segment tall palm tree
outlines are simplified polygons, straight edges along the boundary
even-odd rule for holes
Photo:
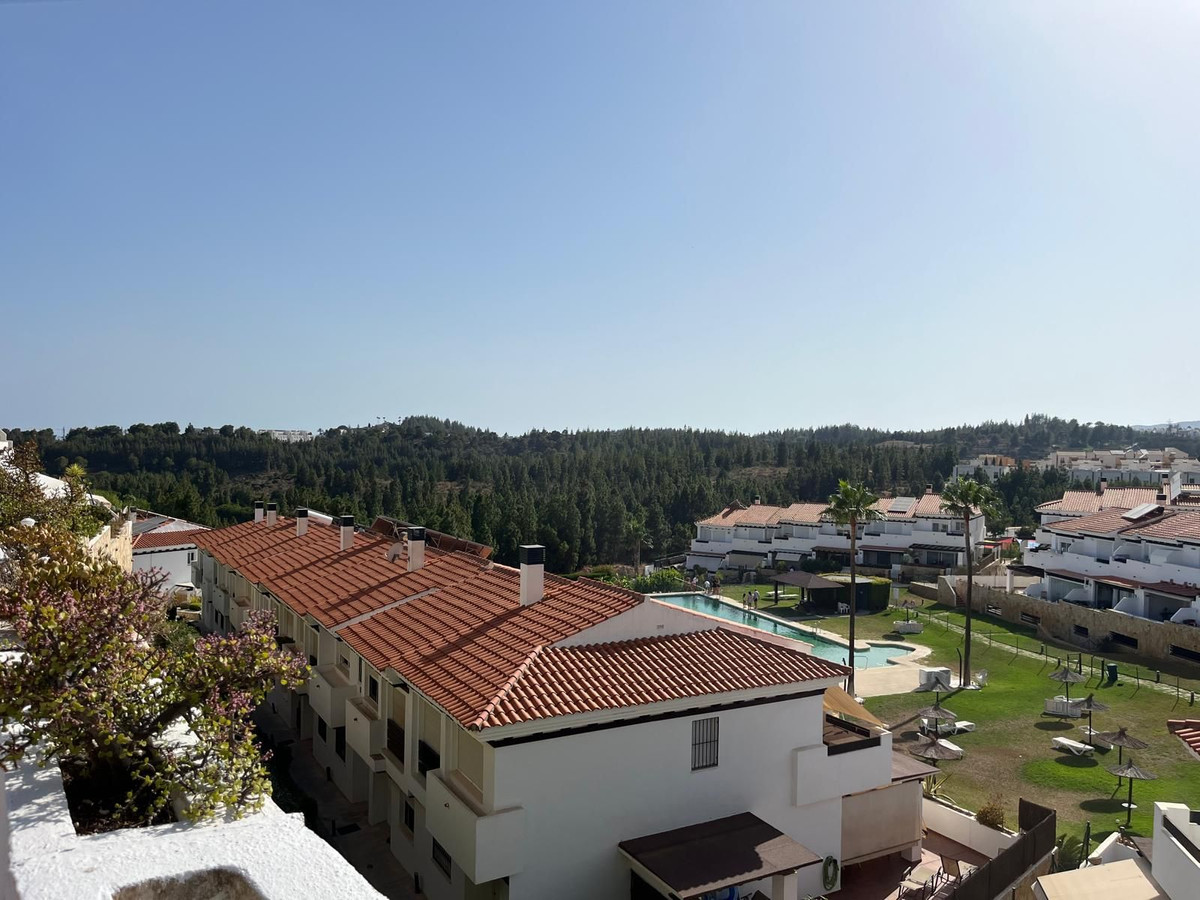
[[[845,480],[839,480],[837,491],[829,497],[828,506],[823,513],[837,524],[849,526],[850,542],[850,615],[849,624],[850,664],[851,672],[848,679],[848,692],[854,697],[854,661],[856,610],[856,561],[857,527],[860,522],[882,519],[884,515],[874,505],[878,499],[864,484],[853,484]]]
[[[962,520],[966,555],[967,581],[966,611],[964,630],[964,661],[963,685],[969,684],[971,676],[972,603],[973,587],[973,548],[971,534],[971,519],[980,514],[994,518],[999,511],[1000,497],[991,486],[968,478],[961,478],[947,484],[942,491],[941,509]]]
[[[631,516],[627,519],[624,531],[627,543],[632,547],[634,562],[634,578],[642,575],[640,562],[642,548],[651,549],[653,546],[653,542],[650,534],[646,528],[643,519],[639,516]]]

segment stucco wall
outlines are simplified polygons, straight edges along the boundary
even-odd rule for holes
[[[922,802],[924,821],[928,828],[956,841],[992,859],[1017,840],[1017,835],[1009,832],[1000,832],[979,823],[972,812],[925,798]]]
[[[867,858],[883,850],[890,850],[911,845],[921,840],[922,806],[922,786],[920,781],[910,781],[844,798],[842,806],[842,843],[843,865]]]
[[[1022,614],[1038,618],[1037,625],[1040,634],[1087,649],[1094,649],[1114,631],[1137,639],[1138,646],[1129,650],[1144,656],[1163,659],[1171,658],[1169,651],[1172,644],[1200,653],[1200,628],[1139,618],[1110,610],[1098,610],[1067,603],[1044,601],[976,584],[973,590],[973,607],[976,612],[986,612],[989,606],[1000,608],[1000,617],[1010,622],[1022,624]],[[939,581],[939,601],[954,604],[954,591],[944,576]],[[1076,634],[1075,625],[1088,629],[1087,636]],[[1117,646],[1111,649],[1119,653],[1122,647]],[[965,583],[961,589],[965,593]]]
[[[106,555],[126,572],[133,571],[132,544],[132,523],[115,518],[109,525],[104,526],[97,535],[88,541],[87,546],[88,551],[96,556]]]
[[[628,869],[616,847],[620,841],[746,811],[753,812],[820,855],[841,859],[843,777],[859,754],[877,753],[877,785],[890,784],[890,754],[866,749],[829,757],[822,751],[797,773],[797,749],[821,744],[821,696],[720,712],[720,764],[697,772],[690,769],[691,722],[701,716],[677,718],[498,748],[495,754],[496,807],[522,806],[525,811],[524,868],[509,879],[512,900],[537,900],[569,896],[583,900],[618,897],[628,894]],[[822,894],[820,865],[800,870],[799,896]],[[803,783],[806,806],[792,806],[798,774]]]
[[[133,571],[148,571],[154,569],[159,569],[164,578],[164,589],[169,590],[177,584],[190,583],[192,579],[191,565],[188,559],[189,553],[196,553],[195,548],[187,549],[148,552],[144,551],[132,555]]]

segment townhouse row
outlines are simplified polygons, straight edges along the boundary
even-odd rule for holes
[[[349,518],[283,517],[260,507],[253,522],[198,534],[193,580],[203,593],[203,625],[215,631],[238,627],[256,608],[274,614],[280,645],[304,656],[312,669],[305,684],[272,691],[268,701],[350,801],[367,803],[370,822],[388,824],[391,850],[430,898],[691,897],[738,886],[780,900],[837,890],[844,869],[887,854],[919,855],[921,836],[921,781],[929,767],[891,752],[891,735],[843,693],[839,713],[830,704],[849,670],[807,654],[805,645],[737,626],[610,585],[547,575],[541,546],[524,546],[519,570],[493,563],[486,548],[385,518],[359,530]]]

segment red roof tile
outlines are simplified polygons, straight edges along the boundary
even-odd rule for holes
[[[755,504],[745,507],[734,504],[727,507],[719,513],[699,521],[697,524],[704,525],[725,526],[748,525],[763,526],[768,524],[782,511],[782,507],[759,504]]]
[[[580,646],[548,647],[533,651],[508,685],[473,724],[479,727],[509,724],[555,715],[565,715],[638,706],[643,704],[845,677],[850,671],[841,665],[722,628],[692,633]]]
[[[199,529],[145,532],[134,536],[132,546],[134,551],[173,547],[195,546],[195,535],[206,532],[210,529],[199,528]]]
[[[1118,508],[1127,510],[1146,503],[1154,503],[1159,490],[1153,487],[1145,488],[1136,488],[1109,488],[1099,495],[1094,491],[1065,491],[1061,500],[1050,501],[1037,507],[1037,512],[1070,515],[1082,515],[1094,513],[1107,509]]]
[[[299,615],[310,615],[329,628],[358,616],[431,589],[457,583],[488,567],[487,561],[466,553],[445,553],[426,547],[424,566],[413,572],[407,572],[407,544],[392,562],[386,556],[394,540],[372,532],[355,532],[353,546],[344,551],[340,549],[340,528],[312,523],[304,536],[296,536],[294,519],[282,518],[273,526],[249,522],[196,535],[196,544],[252,582],[266,588]]]

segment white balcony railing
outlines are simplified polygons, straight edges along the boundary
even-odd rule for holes
[[[524,863],[523,854],[525,815],[521,806],[484,814],[472,803],[467,802],[440,772],[429,772],[427,785],[426,824],[429,831],[444,847],[474,883],[478,884],[514,874],[522,870]]]

